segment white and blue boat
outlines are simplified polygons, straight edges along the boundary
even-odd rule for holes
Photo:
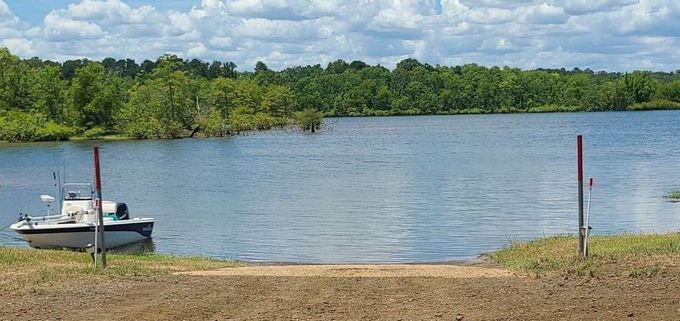
[[[41,199],[47,206],[47,216],[36,217],[22,214],[19,220],[9,227],[17,233],[34,248],[68,248],[79,249],[92,247],[95,242],[95,231],[98,221],[98,215],[92,185],[87,183],[66,183],[61,188],[60,210],[59,214],[53,214],[51,208],[55,198],[48,195],[42,195]],[[114,248],[148,239],[150,240],[155,220],[154,218],[130,218],[127,204],[110,201],[101,201],[106,244],[106,248]]]

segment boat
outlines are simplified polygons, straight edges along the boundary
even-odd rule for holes
[[[98,211],[97,207],[100,202],[96,199],[92,185],[88,183],[67,183],[60,186],[60,209],[58,214],[52,214],[52,204],[56,201],[55,197],[48,195],[41,195],[41,199],[47,206],[47,215],[38,217],[22,214],[17,222],[11,225],[11,229],[19,234],[31,247],[47,249],[61,248],[80,249],[93,248],[95,244],[95,232],[98,225]],[[114,248],[148,239],[150,240],[155,220],[154,218],[131,218],[126,204],[109,201],[101,201],[103,219],[105,244],[107,249]],[[101,249],[101,240],[97,248]]]

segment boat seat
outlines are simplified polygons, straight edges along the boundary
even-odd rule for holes
[[[65,207],[64,210],[65,213],[71,213],[78,214],[78,213],[83,211],[83,208],[79,206],[67,206],[69,207]]]

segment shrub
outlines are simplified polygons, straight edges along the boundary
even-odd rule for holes
[[[37,131],[38,140],[43,141],[55,141],[68,140],[70,136],[74,136],[76,132],[75,128],[68,126],[49,121],[41,128]]]
[[[139,118],[134,121],[130,122],[126,122],[122,128],[124,133],[129,136],[139,139],[158,138],[162,138],[163,127],[160,121],[154,117],[150,117],[146,118]]]
[[[458,114],[480,114],[484,112],[479,108],[465,108],[467,109],[462,109],[457,111]]]
[[[255,128],[255,120],[253,115],[249,114],[233,114],[230,120],[230,126],[234,131],[238,132],[251,130]]]
[[[291,124],[291,119],[287,117],[275,117],[274,120],[273,126],[277,128],[282,128],[290,126],[292,123]]]
[[[546,104],[548,105],[543,105],[529,108],[527,111],[530,113],[542,113],[563,112],[574,112],[579,110],[579,107],[573,106],[560,106],[553,104]]]
[[[656,99],[651,101],[633,104],[632,106],[628,107],[628,110],[634,111],[647,110],[673,110],[680,109],[680,103],[671,101],[664,99]]]
[[[304,131],[309,130],[313,132],[320,128],[320,127],[323,122],[323,113],[315,111],[312,109],[306,109],[300,112],[296,112],[294,116],[296,125]]]
[[[254,117],[254,121],[255,129],[260,130],[266,130],[270,129],[274,126],[275,120],[271,115],[265,113],[257,112]]]
[[[228,135],[230,132],[230,126],[227,120],[223,117],[221,113],[217,111],[212,111],[209,115],[199,118],[198,122],[204,134],[209,137],[213,136],[222,137]]]
[[[64,140],[75,134],[75,129],[71,127],[50,121],[41,113],[17,111],[10,111],[0,117],[0,140],[5,140],[11,142],[44,141],[55,140]]]
[[[103,128],[101,127],[94,127],[90,129],[89,129],[82,133],[82,136],[86,139],[91,140],[98,139],[105,135],[106,135],[107,131]]]

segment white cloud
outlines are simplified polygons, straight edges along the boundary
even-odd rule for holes
[[[247,37],[247,38],[279,43],[289,43],[312,42],[320,39],[329,37],[332,32],[329,28],[325,28],[323,22],[316,23],[313,21],[305,21],[297,22],[285,20],[271,20],[260,18],[254,19],[247,19],[234,29],[233,35]]]
[[[54,11],[48,14],[44,19],[44,31],[46,39],[52,41],[69,41],[85,39],[96,39],[102,37],[104,33],[100,26],[95,23],[91,22],[75,20],[69,16],[63,11]]]
[[[521,21],[534,24],[560,24],[566,22],[569,17],[565,12],[564,8],[546,3],[542,3],[542,4],[525,7],[518,9],[521,12],[520,17]]]
[[[77,4],[70,4],[66,10],[66,12],[71,18],[81,20],[94,20],[103,21],[111,23],[126,23],[131,15],[131,8],[126,4],[120,1],[116,0],[97,1],[93,0],[85,0]]]
[[[208,51],[208,50],[201,42],[193,44],[186,52],[188,57],[196,58],[200,58],[204,56]]]
[[[596,12],[617,10],[625,6],[635,4],[639,2],[639,0],[562,0],[560,1],[554,1],[556,5],[562,6],[567,14],[576,15],[587,14]]]
[[[26,28],[21,22],[19,18],[15,16],[7,5],[3,0],[0,0],[0,39],[7,38],[15,37],[19,37],[22,35],[22,31]]]
[[[167,29],[171,35],[177,36],[194,31],[195,29],[193,23],[191,19],[188,15],[177,12],[170,12],[168,16],[169,16],[169,24],[168,22],[169,27]]]
[[[219,49],[227,49],[232,48],[232,38],[230,37],[225,37],[215,36],[211,38],[210,38],[208,42],[209,43],[211,47]]]
[[[480,24],[497,24],[506,23],[512,21],[516,18],[516,14],[512,10],[501,8],[493,8],[483,7],[483,8],[471,10],[470,11],[467,16],[467,20],[470,22]]]
[[[56,7],[39,22],[32,25],[22,22],[4,1],[0,0],[0,43],[22,57],[35,56],[57,60],[85,57],[99,60],[110,55],[117,58],[154,59],[164,53],[172,53],[188,58],[232,60],[243,69],[250,69],[259,59],[276,69],[294,65],[323,64],[335,59],[358,60],[392,66],[405,57],[415,57],[431,64],[476,63],[490,65],[507,65],[524,68],[553,67],[627,70],[644,67],[670,70],[680,69],[680,64],[673,54],[679,45],[680,2],[659,0],[360,0],[354,2],[335,0],[197,0],[191,9],[166,9],[172,6],[149,1],[144,5],[134,5],[124,0],[83,0],[64,7]]]
[[[2,0],[0,0],[0,17],[6,18],[4,17],[9,17],[13,16],[12,13],[6,3]]]
[[[231,15],[249,18],[260,18],[280,20],[300,20],[313,19],[334,14],[339,6],[339,2],[335,1],[314,0],[310,1],[300,0],[234,0],[226,3],[225,8]]]
[[[37,55],[38,53],[34,48],[29,40],[21,38],[9,38],[1,40],[1,47],[5,47],[10,50],[13,54],[18,55],[25,57],[32,57]]]

